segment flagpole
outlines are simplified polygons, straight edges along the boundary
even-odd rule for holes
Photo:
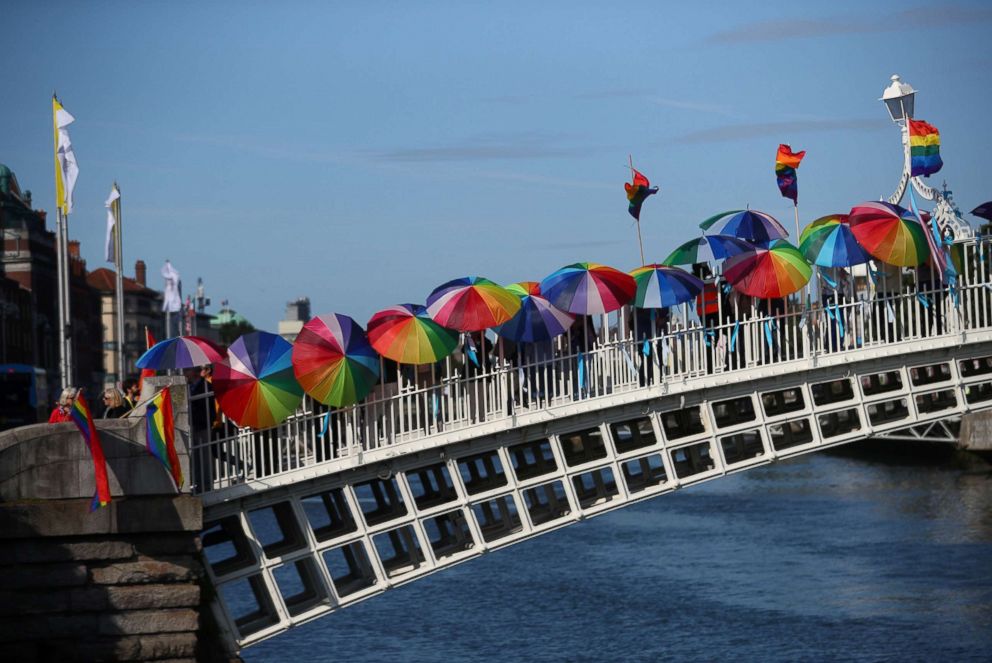
[[[125,378],[125,370],[126,362],[125,358],[124,317],[124,296],[122,268],[123,264],[121,200],[119,187],[115,181],[114,188],[118,195],[112,204],[114,215],[116,286],[116,305],[117,353],[118,384],[122,384]]]
[[[64,301],[65,295],[63,274],[66,268],[63,259],[63,235],[62,228],[63,224],[61,207],[57,204],[56,235],[57,290],[58,310],[59,363],[60,383],[62,389],[68,388],[71,382],[69,375],[66,350],[66,307]]]
[[[639,213],[637,218],[635,219],[637,230],[638,239],[641,261],[641,265],[646,265],[643,251],[643,247],[640,224],[639,217]],[[632,155],[628,155],[632,181],[634,181],[634,171],[632,163]]]
[[[64,321],[63,333],[65,346],[66,386],[72,386],[74,376],[73,349],[71,307],[71,263],[68,245],[69,241],[69,214],[62,214],[62,235],[61,256],[63,263],[62,275],[63,279],[62,286],[63,291]]]

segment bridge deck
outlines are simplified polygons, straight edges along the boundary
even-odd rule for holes
[[[397,395],[332,413],[327,436],[317,435],[326,415],[319,411],[302,412],[275,433],[241,431],[224,440],[202,441],[193,449],[209,462],[200,467],[208,525],[203,538],[211,578],[218,590],[217,614],[233,642],[245,646],[453,564],[634,502],[769,462],[862,438],[946,420],[968,411],[992,408],[992,289],[982,260],[967,261],[987,247],[971,244],[955,305],[948,292],[927,292],[927,306],[912,292],[806,312],[796,311],[707,329],[680,329],[644,342],[632,333],[586,349],[523,366],[503,364],[479,376],[412,386]]]

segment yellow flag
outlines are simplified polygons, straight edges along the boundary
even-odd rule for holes
[[[64,215],[71,213],[73,205],[73,192],[78,173],[78,169],[67,127],[74,121],[74,117],[64,109],[58,100],[53,94],[53,119],[55,158],[56,204]]]

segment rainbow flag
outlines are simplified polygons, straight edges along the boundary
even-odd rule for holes
[[[640,211],[643,203],[649,196],[658,193],[659,187],[651,187],[648,179],[638,171],[632,168],[633,175],[633,182],[624,184],[629,204],[628,211],[633,218],[639,220]]]
[[[924,121],[909,119],[909,130],[911,157],[911,173],[912,177],[921,176],[929,176],[939,171],[942,167],[943,163],[939,154],[940,140],[939,132],[935,127]]]
[[[93,511],[100,507],[107,506],[111,501],[111,497],[108,479],[106,463],[101,443],[88,406],[81,392],[74,400],[70,413],[71,419],[81,433],[93,459],[95,475],[96,491],[89,510]]]
[[[789,144],[780,144],[777,153],[775,169],[778,186],[782,196],[793,200],[797,205],[798,191],[796,170],[805,155],[805,151],[793,153]]]
[[[161,391],[148,403],[146,411],[146,442],[147,450],[164,465],[171,475],[178,490],[183,484],[183,476],[175,446],[174,422],[170,391],[166,388]]]

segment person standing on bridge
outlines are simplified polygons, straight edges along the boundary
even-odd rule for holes
[[[56,423],[71,422],[72,420],[70,412],[76,397],[77,397],[79,390],[71,387],[63,389],[56,405],[50,415],[48,423]]]

